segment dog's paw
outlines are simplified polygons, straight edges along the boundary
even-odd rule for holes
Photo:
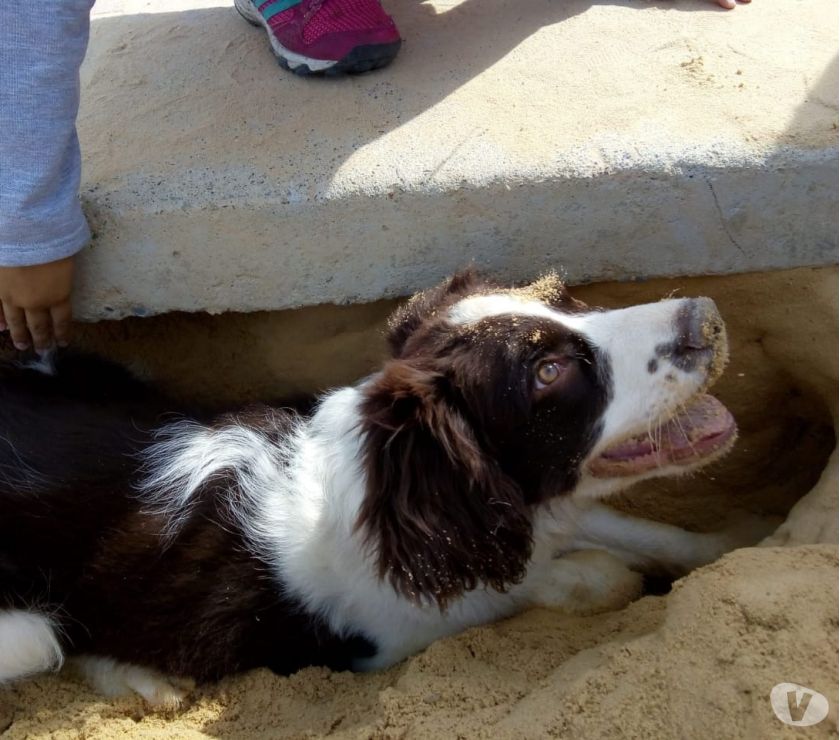
[[[642,575],[631,570],[618,558],[605,551],[592,549],[573,552],[551,561],[535,586],[534,601],[537,605],[551,607],[573,614],[589,614],[620,609],[641,595],[643,587]]]
[[[727,553],[741,548],[755,546],[774,532],[784,521],[782,517],[763,516],[741,511],[735,511],[727,518],[723,528],[719,531],[696,535],[699,543],[694,549],[693,554],[683,572],[714,562]]]
[[[98,691],[107,696],[118,696],[134,693],[139,695],[152,706],[159,709],[173,710],[181,706],[188,693],[194,686],[193,682],[183,679],[169,678],[152,669],[116,661],[110,658],[94,656],[81,656],[73,660],[73,667]]]
[[[186,698],[189,690],[183,683],[148,670],[131,666],[135,669],[126,676],[125,684],[126,688],[131,690],[143,697],[148,704],[155,708],[169,710],[174,710],[179,708]]]

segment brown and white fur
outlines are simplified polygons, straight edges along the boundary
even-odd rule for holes
[[[164,677],[204,681],[262,665],[287,674],[309,664],[364,671],[389,666],[446,635],[541,604],[579,613],[621,607],[640,593],[641,572],[683,573],[759,536],[755,531],[699,534],[621,514],[598,501],[642,478],[683,473],[725,452],[735,435],[731,419],[695,441],[661,442],[680,425],[680,413],[716,378],[726,358],[723,324],[709,299],[676,299],[614,311],[589,310],[551,276],[525,289],[504,289],[466,273],[412,299],[392,318],[389,335],[392,356],[377,374],[323,397],[310,417],[263,405],[209,418],[187,415],[121,370],[102,361],[60,353],[37,369],[8,364],[0,368],[0,683],[60,667],[66,656],[106,694],[133,689],[154,703],[176,703],[182,692]]]

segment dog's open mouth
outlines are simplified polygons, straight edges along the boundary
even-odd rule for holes
[[[721,402],[708,394],[698,394],[673,417],[647,433],[630,438],[609,447],[589,464],[589,470],[595,477],[604,478],[637,475],[656,468],[668,465],[687,466],[715,456],[727,450],[737,435],[737,426],[731,414]]]

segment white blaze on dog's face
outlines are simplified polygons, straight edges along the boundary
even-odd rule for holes
[[[713,301],[707,298],[670,300],[618,310],[590,314],[566,320],[608,355],[612,369],[613,395],[604,415],[601,439],[593,450],[588,468],[590,473],[600,478],[672,474],[708,461],[729,449],[736,433],[734,420],[722,403],[701,392],[718,379],[729,357],[724,324]]]
[[[729,450],[737,433],[733,418],[721,403],[702,392],[719,377],[729,356],[724,325],[713,301],[707,298],[668,300],[616,310],[587,310],[577,304],[571,312],[537,300],[524,300],[520,291],[466,297],[451,308],[448,318],[457,324],[467,324],[505,315],[538,317],[553,320],[583,337],[609,371],[609,400],[602,415],[599,435],[580,472],[600,480],[642,478],[680,473],[706,463]],[[593,490],[607,493],[611,486],[594,486]]]

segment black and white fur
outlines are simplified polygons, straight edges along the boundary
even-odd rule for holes
[[[391,320],[391,358],[378,374],[324,396],[310,417],[262,405],[210,418],[188,415],[109,363],[60,353],[45,373],[8,364],[0,369],[0,683],[59,668],[67,657],[99,688],[110,695],[132,689],[154,703],[178,703],[180,679],[209,680],[261,665],[286,674],[313,663],[357,671],[386,667],[445,636],[540,604],[580,613],[621,607],[641,592],[641,570],[680,573],[710,561],[754,535],[699,534],[621,514],[598,501],[642,477],[683,473],[686,467],[664,467],[637,477],[596,478],[586,468],[608,445],[649,428],[712,382],[723,345],[689,346],[679,338],[687,310],[717,315],[712,304],[679,299],[614,311],[591,310],[570,298],[556,280],[531,291],[502,289],[465,273],[412,300]],[[563,374],[548,386],[534,381],[534,367],[553,356]]]

